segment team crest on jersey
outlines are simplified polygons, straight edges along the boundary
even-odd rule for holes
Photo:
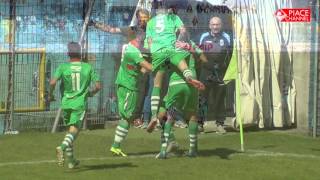
[[[127,69],[130,70],[135,70],[136,69],[135,66],[128,64],[127,65]]]
[[[222,39],[220,39],[220,46],[224,46],[224,40]]]

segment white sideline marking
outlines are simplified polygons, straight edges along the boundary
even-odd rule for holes
[[[99,160],[106,160],[123,159],[131,159],[144,158],[148,158],[152,157],[152,158],[156,156],[156,154],[152,154],[138,155],[130,155],[130,153],[128,157],[117,157],[113,156],[109,157],[95,157],[83,158],[79,158],[80,161],[84,161]],[[10,162],[0,163],[0,167],[14,165],[31,165],[38,164],[53,163],[57,163],[57,160],[41,160],[39,161],[26,161]]]
[[[275,152],[259,150],[247,150],[243,153],[239,153],[231,154],[230,157],[238,156],[259,157],[280,157],[303,158],[316,159],[320,159],[320,156],[313,155],[309,154],[303,154],[287,153]],[[149,158],[153,158],[157,155],[155,154],[135,155],[130,155],[130,153],[128,157],[101,157],[81,158],[78,160],[82,161],[103,160],[125,159]],[[41,160],[39,161],[28,161],[12,162],[8,162],[0,163],[0,167],[7,166],[28,165],[40,164],[53,163],[57,163],[57,161],[55,160]]]
[[[320,156],[308,154],[302,154],[288,153],[274,152],[259,150],[247,150],[246,153],[241,154],[241,153],[236,155],[243,155],[251,157],[259,157],[263,156],[272,157],[285,157],[302,158],[319,159],[320,159]]]

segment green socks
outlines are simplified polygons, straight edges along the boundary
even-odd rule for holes
[[[189,152],[197,152],[198,145],[197,141],[198,127],[198,123],[193,121],[190,121],[189,124],[189,133],[190,145]]]
[[[115,135],[114,142],[112,146],[112,147],[116,148],[120,148],[120,145],[123,140],[124,140],[128,133],[129,125],[127,121],[122,119],[123,120],[120,120],[118,125],[116,129]]]
[[[152,117],[156,117],[157,115],[160,102],[160,88],[158,87],[154,87],[152,91],[151,102],[151,107]]]

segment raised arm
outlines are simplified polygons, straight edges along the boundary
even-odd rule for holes
[[[91,22],[92,25],[96,28],[101,30],[105,32],[114,33],[123,33],[121,29],[117,27],[113,27],[109,25],[98,22]]]

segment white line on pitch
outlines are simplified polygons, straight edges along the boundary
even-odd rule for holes
[[[286,153],[268,151],[258,150],[247,150],[243,153],[235,153],[230,155],[230,157],[240,156],[257,157],[282,157],[301,158],[320,159],[320,156],[308,154],[304,154]],[[83,161],[104,160],[124,159],[128,159],[149,158],[154,158],[156,154],[146,154],[144,155],[130,155],[127,157],[95,157],[81,158],[78,160]],[[37,161],[28,161],[8,162],[0,163],[0,167],[6,166],[25,165],[45,164],[48,163],[55,163],[58,161],[54,160],[41,160]]]
[[[156,156],[156,154],[147,154],[143,155],[130,155],[127,157],[95,157],[83,158],[79,158],[80,161],[84,161],[99,160],[106,160],[123,159],[129,159],[146,158],[152,158]],[[19,165],[31,165],[38,164],[53,163],[57,163],[57,161],[55,160],[40,160],[38,161],[28,161],[8,162],[0,163],[0,167],[2,166]]]

